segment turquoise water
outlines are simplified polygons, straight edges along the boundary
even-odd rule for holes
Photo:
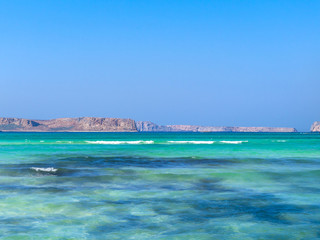
[[[320,134],[294,133],[270,134],[258,133],[108,133],[0,133],[0,239],[228,239],[320,239]]]

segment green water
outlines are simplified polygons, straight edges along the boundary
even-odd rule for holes
[[[294,133],[271,134],[261,133],[93,133],[0,133],[0,239],[7,239],[228,239],[320,239],[320,134]]]

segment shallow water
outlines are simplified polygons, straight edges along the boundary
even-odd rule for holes
[[[320,239],[320,134],[292,133],[271,134],[261,133],[76,133],[0,133],[0,235],[2,239],[257,239]]]

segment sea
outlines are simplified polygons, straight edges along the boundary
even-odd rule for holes
[[[233,240],[243,239],[250,240],[263,239],[282,240],[307,239],[320,239],[320,133],[314,133],[9,133],[1,132],[0,137],[0,239],[127,239],[198,240],[211,239]]]

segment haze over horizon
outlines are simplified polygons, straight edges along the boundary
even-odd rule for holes
[[[0,1],[0,67],[0,117],[16,117],[34,119],[47,119],[65,117],[115,117],[154,122],[158,124],[184,124],[210,126],[245,126],[294,127],[301,131],[309,131],[311,124],[320,119],[319,111],[315,110],[320,102],[319,86],[320,36],[320,1],[314,1],[182,1],[61,1]]]

